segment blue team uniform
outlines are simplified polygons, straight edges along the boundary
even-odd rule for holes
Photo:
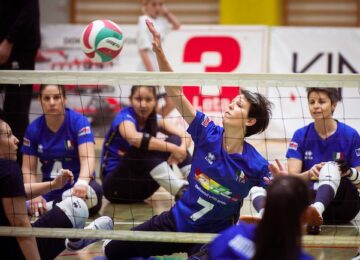
[[[209,244],[208,251],[208,259],[213,260],[217,259],[230,260],[235,259],[244,260],[248,260],[252,259],[255,253],[255,246],[254,241],[255,237],[256,225],[240,222],[239,225],[229,228],[216,238],[213,242]],[[301,260],[310,260],[314,258],[304,252],[301,252],[298,259]]]
[[[238,220],[238,215],[243,200],[253,186],[266,186],[263,177],[269,177],[268,163],[250,144],[244,142],[243,154],[228,154],[223,148],[223,128],[215,125],[206,115],[198,111],[188,130],[191,135],[195,145],[193,156],[191,171],[188,177],[189,186],[185,193],[170,211],[166,211],[135,227],[131,230],[143,231],[201,232],[206,233],[219,232],[229,227]],[[197,252],[200,246],[187,243],[156,243],[124,241],[113,240],[105,246],[105,254],[108,259],[114,259],[138,256],[147,257],[157,255],[164,255],[176,252],[186,252],[190,255]]]
[[[356,130],[342,123],[337,121],[337,127],[336,132],[326,139],[325,140],[320,137],[316,131],[314,123],[312,123],[296,131],[289,145],[286,157],[299,159],[303,162],[302,167],[302,172],[309,170],[312,166],[321,162],[333,161],[333,160],[343,158],[349,163],[351,167],[355,167],[360,166],[360,137]]]
[[[360,166],[360,137],[356,130],[340,122],[337,121],[337,129],[331,136],[326,139],[321,138],[316,131],[314,122],[296,131],[289,145],[286,157],[298,159],[302,161],[302,172],[309,170],[314,165],[323,162],[332,161],[336,159],[343,159],[347,161],[351,167],[355,167]],[[353,219],[358,213],[360,209],[360,199],[356,186],[347,178],[342,178],[336,193],[335,197],[322,215],[325,223],[330,224],[339,224],[346,223]],[[317,181],[311,181],[311,187],[315,190],[317,189],[316,185]]]
[[[78,151],[78,145],[89,142],[94,142],[94,137],[90,127],[90,125],[86,117],[70,109],[66,108],[65,111],[65,118],[64,122],[60,128],[56,133],[53,132],[47,127],[46,122],[45,115],[40,116],[29,125],[25,134],[22,148],[22,152],[25,154],[38,157],[42,165],[41,169],[43,177],[42,181],[50,181],[58,174],[60,169],[69,169],[74,173],[75,183],[79,177],[80,167],[80,163]],[[68,182],[62,189],[54,190],[42,196],[48,201],[54,200],[61,197],[62,192],[72,187]]]
[[[191,171],[188,178],[190,187],[184,195],[175,205],[172,211],[176,222],[177,230],[183,232],[218,232],[232,225],[233,221],[237,221],[237,217],[243,200],[248,194],[249,190],[254,186],[265,186],[263,178],[269,176],[268,162],[249,143],[244,142],[242,154],[228,154],[223,148],[223,128],[214,124],[204,113],[197,112],[196,116],[188,129],[189,134],[191,135],[195,146],[192,163]]]
[[[115,118],[112,123],[110,128],[106,134],[104,139],[104,143],[102,151],[101,160],[101,165],[102,175],[105,176],[109,173],[114,171],[119,165],[123,163],[124,156],[131,146],[120,134],[118,128],[121,123],[125,121],[131,121],[135,126],[137,131],[142,132],[138,123],[134,109],[132,107],[128,107],[119,112]]]

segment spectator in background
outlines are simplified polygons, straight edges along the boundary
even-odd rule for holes
[[[0,70],[34,70],[35,66],[35,58],[41,42],[40,33],[40,23],[39,4],[38,0],[0,0]],[[21,85],[21,87],[13,85],[0,85],[0,87],[4,92],[5,97],[3,105],[2,118],[7,121],[13,130],[15,135],[21,140],[19,145],[21,148],[24,133],[29,122],[29,112],[32,94],[32,85]],[[19,149],[17,159],[21,166],[22,157]]]
[[[143,0],[143,12],[144,14],[140,16],[138,21],[137,36],[136,38],[140,56],[141,58],[141,62],[138,67],[138,71],[159,71],[159,69],[155,54],[152,51],[152,37],[146,25],[145,20],[148,19],[153,22],[155,27],[162,37],[161,40],[164,41],[165,36],[169,33],[171,29],[176,30],[180,29],[180,24],[178,20],[174,14],[166,7],[163,0]],[[167,116],[174,108],[172,101],[166,95],[165,90],[160,90],[160,97],[164,97],[164,102],[160,102],[157,113],[163,116]]]

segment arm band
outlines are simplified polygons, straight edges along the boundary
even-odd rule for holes
[[[151,137],[152,136],[148,133],[144,133],[142,138],[140,146],[140,150],[145,151],[147,151],[148,150]]]
[[[347,176],[353,184],[357,185],[360,184],[360,175],[356,168],[350,168],[350,174]]]

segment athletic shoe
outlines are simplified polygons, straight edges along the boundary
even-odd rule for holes
[[[250,224],[259,224],[259,223],[261,220],[262,219],[258,216],[248,215],[242,215],[239,217],[239,221],[244,222]]]
[[[315,207],[311,206],[309,208],[309,212],[307,226],[307,233],[312,235],[316,235],[320,233],[321,229],[320,227],[323,223],[323,219],[321,215]]]
[[[83,229],[100,230],[112,230],[114,225],[113,221],[110,217],[106,216],[103,216],[98,218],[93,221],[87,226]],[[85,239],[75,240],[66,239],[65,242],[65,246],[68,250],[73,251],[79,250],[89,245],[89,244],[94,243],[101,240],[102,239]]]

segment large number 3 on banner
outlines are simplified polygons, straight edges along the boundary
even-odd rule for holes
[[[192,62],[190,63],[201,62],[202,55],[207,52],[215,52],[220,54],[220,58],[221,60],[219,64],[215,66],[205,66],[205,72],[232,72],[238,67],[241,61],[241,50],[240,45],[236,39],[226,36],[202,36],[191,38],[185,45],[183,62]],[[205,97],[201,95],[199,87],[190,86],[184,88],[184,94],[197,109],[201,109],[205,112],[221,112],[239,92],[238,88],[221,87],[219,96],[207,96]]]

